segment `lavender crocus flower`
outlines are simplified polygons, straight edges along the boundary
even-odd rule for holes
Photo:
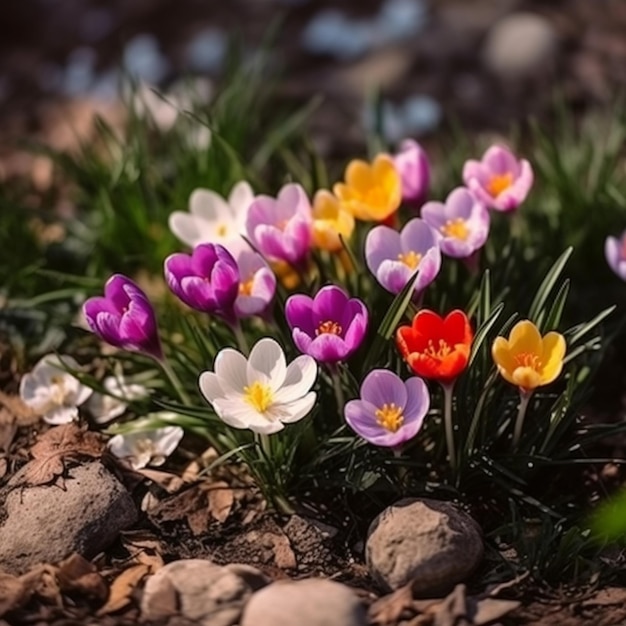
[[[605,242],[605,257],[608,264],[615,274],[625,281],[626,281],[626,231],[624,231],[620,238],[609,236]]]
[[[286,302],[285,313],[287,321],[291,329],[294,342],[300,351],[311,356],[319,362],[334,363],[347,359],[359,348],[365,336],[368,323],[368,312],[366,306],[359,299],[351,298],[338,286],[329,285],[320,289],[314,298],[301,294],[291,296]]]
[[[430,398],[426,385],[422,379],[413,377],[404,382],[393,372],[383,369],[376,369],[368,374],[361,385],[360,399],[352,400],[345,405],[344,412],[345,419],[351,428],[364,439],[378,446],[397,448],[414,437],[420,430],[430,405]]]
[[[171,291],[182,301],[193,309],[203,312],[219,315],[229,322],[233,322],[233,306],[239,290],[240,277],[237,265],[231,254],[220,244],[199,244],[190,255],[183,253],[172,254],[164,262],[164,272],[166,281]]]
[[[408,222],[400,232],[386,226],[378,226],[371,230],[366,238],[365,253],[367,266],[384,288],[394,294],[399,293],[415,273],[419,271],[415,286],[415,294],[420,293],[436,278],[441,266],[441,252],[439,246],[441,236],[422,219],[414,218]]]
[[[445,203],[437,202],[428,202],[421,208],[421,215],[425,222],[441,234],[440,247],[442,252],[450,257],[465,258],[483,246],[489,233],[490,219],[488,209],[466,188],[460,187],[453,190],[448,196]]]
[[[312,244],[312,211],[310,203],[303,188],[297,184],[287,184],[280,191],[276,199],[265,195],[258,195],[249,207],[246,220],[246,229],[248,237],[258,251],[271,261],[284,261],[295,267],[303,266]]]
[[[415,206],[419,206],[428,194],[430,182],[430,166],[426,153],[420,145],[415,141],[411,139],[405,139],[400,146],[400,151],[393,158],[394,164],[396,169],[400,175],[402,184],[402,197],[404,202]]]
[[[90,329],[104,341],[116,347],[145,353],[159,360],[163,358],[162,350],[158,334],[155,313],[145,293],[130,279],[120,274],[115,274],[109,278],[104,288],[104,297],[92,297],[83,304],[83,312]]]
[[[515,210],[526,198],[533,184],[534,174],[530,164],[526,159],[518,160],[513,153],[504,147],[492,146],[484,154],[481,161],[469,160],[465,163],[463,170],[463,179],[465,184],[476,197],[488,207],[503,212]]]

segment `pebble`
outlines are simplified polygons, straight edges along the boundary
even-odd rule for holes
[[[558,47],[558,38],[554,28],[549,20],[538,14],[523,12],[518,12],[509,15],[495,23],[489,31],[485,40],[483,50],[483,59],[487,68],[504,79],[513,80],[532,77],[538,73],[544,74],[551,69],[554,63]]]
[[[137,511],[134,502],[125,487],[98,461],[70,468],[62,486],[55,485],[27,486],[21,481],[21,477],[28,468],[29,463],[17,473],[0,493],[0,569],[15,575],[23,574],[39,563],[55,563],[76,552],[90,559],[111,544],[122,530],[129,528],[137,520]]]
[[[250,566],[234,564],[223,567],[204,559],[186,559],[168,563],[147,580],[141,601],[142,619],[147,620],[170,620],[168,624],[178,624],[181,617],[203,626],[232,626],[238,623],[245,603],[255,590],[265,585],[267,581],[261,572]]]
[[[383,511],[370,525],[366,547],[366,561],[372,577],[384,590],[393,591],[411,582],[415,596],[427,596],[449,591],[454,585],[464,580],[480,563],[483,553],[483,544],[480,529],[474,520],[452,503],[428,499],[403,499]]]
[[[367,622],[365,608],[359,599],[349,587],[339,583],[323,579],[307,579],[298,581],[276,582],[255,593],[245,607],[240,626],[314,626],[366,626]]]

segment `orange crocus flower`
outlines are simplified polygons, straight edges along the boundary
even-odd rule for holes
[[[473,330],[465,313],[460,310],[453,310],[444,319],[431,310],[423,309],[416,314],[411,325],[398,328],[396,335],[396,344],[401,355],[416,374],[425,378],[435,380],[445,385],[450,383],[467,368],[473,337]]]

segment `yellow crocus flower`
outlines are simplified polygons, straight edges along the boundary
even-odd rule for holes
[[[377,156],[371,164],[361,160],[354,160],[349,163],[346,169],[344,183],[334,184],[333,191],[340,201],[343,208],[352,214],[355,218],[366,221],[384,221],[399,209],[402,197],[402,188],[401,179],[389,155],[382,154]]]
[[[528,394],[538,387],[551,383],[560,375],[566,350],[566,343],[564,337],[558,332],[549,332],[543,338],[537,328],[530,320],[522,320],[515,325],[511,331],[508,340],[503,337],[497,337],[492,346],[492,355],[500,374],[509,382],[519,387],[521,392]]]
[[[345,240],[349,239],[353,232],[355,223],[352,215],[343,209],[339,201],[333,194],[326,190],[320,190],[315,195],[313,203],[313,245],[324,250],[333,252],[343,249],[339,236],[341,235]]]

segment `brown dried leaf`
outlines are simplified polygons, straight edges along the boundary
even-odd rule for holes
[[[137,564],[125,570],[111,583],[108,601],[97,611],[96,615],[100,617],[117,611],[125,607],[131,602],[132,594],[137,586],[150,571],[150,566],[143,564]]]
[[[185,482],[178,475],[153,469],[142,468],[136,471],[144,476],[168,493],[172,494],[178,492]]]
[[[0,404],[3,405],[10,415],[14,417],[18,427],[23,427],[32,425],[39,421],[40,416],[23,402],[19,396],[12,396],[0,391]]]
[[[150,573],[154,573],[164,565],[161,542],[150,532],[143,530],[135,530],[122,533],[122,542],[125,548],[131,556],[131,559],[137,563],[150,566]]]
[[[234,495],[233,491],[225,481],[219,481],[209,485],[207,489],[208,499],[208,508],[212,517],[220,523],[224,523],[230,514],[234,503]]]
[[[584,607],[601,606],[622,605],[626,603],[626,589],[614,587],[608,587],[610,588],[601,589],[590,598],[584,600],[580,605]]]
[[[52,481],[63,473],[65,466],[65,461],[71,460],[75,461],[83,457],[100,458],[104,449],[104,442],[101,436],[96,433],[80,428],[76,423],[72,422],[49,429],[40,437],[30,450],[34,460],[27,466],[24,476],[25,482],[34,485],[44,484]]]
[[[34,592],[35,588],[34,583],[29,585],[21,578],[0,572],[0,617],[11,611],[18,609],[28,601]]]
[[[103,602],[107,599],[108,593],[108,586],[93,564],[77,553],[75,553],[58,564],[57,579],[62,592],[78,592],[88,598],[99,602]]]
[[[274,559],[277,566],[284,569],[294,569],[297,565],[297,561],[288,538],[285,534],[266,533],[263,539],[264,542],[268,540],[273,544]]]

